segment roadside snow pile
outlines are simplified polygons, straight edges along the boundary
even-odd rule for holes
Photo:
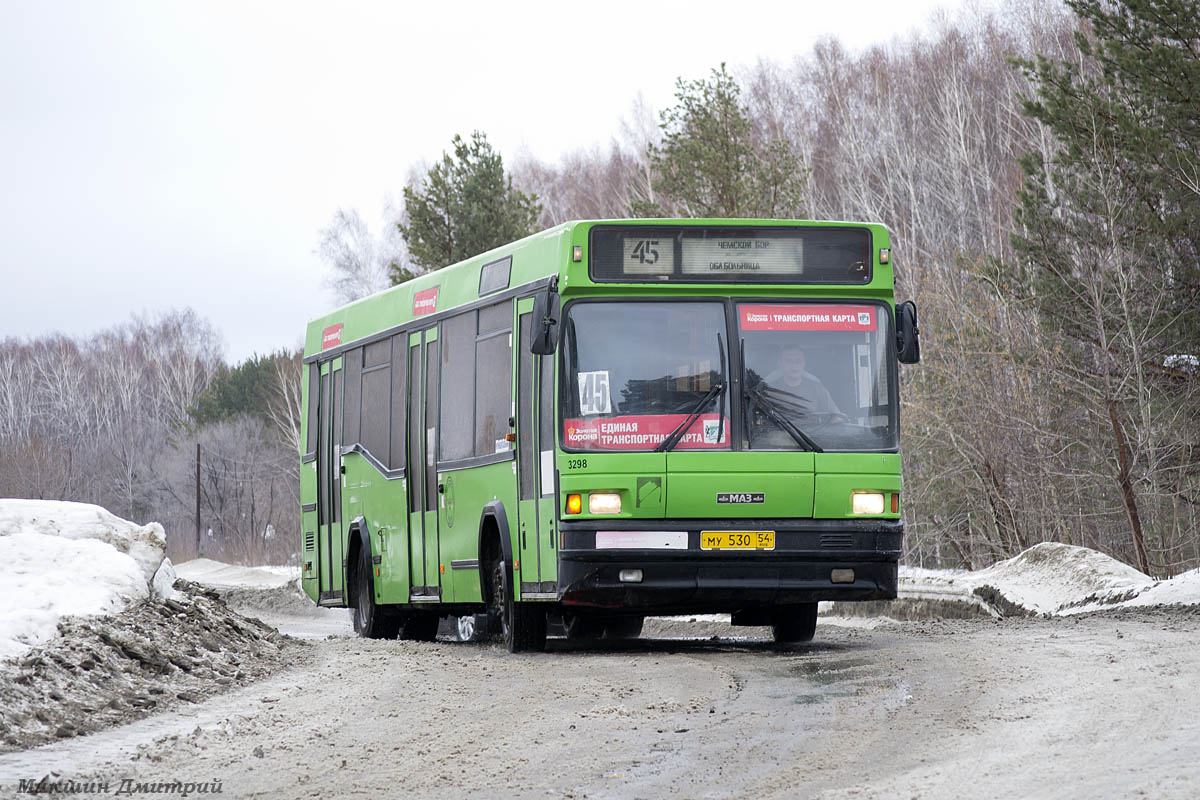
[[[229,609],[215,591],[180,580],[175,596],[162,602],[141,602],[116,615],[63,618],[57,625],[60,635],[14,659],[0,661],[0,752],[36,746],[53,740],[82,735],[184,703],[198,703],[233,686],[246,685],[306,656],[304,648],[258,620],[246,618]]]
[[[1200,605],[1200,569],[1159,582],[1131,567],[1094,550],[1057,543],[1041,543],[1012,558],[975,572],[956,570],[934,570],[900,567],[898,601],[902,618],[929,618],[920,614],[904,616],[903,609],[937,600],[945,611],[941,616],[975,616],[978,610],[996,616],[1065,615],[1124,608],[1171,605]],[[847,614],[849,604],[840,604],[839,611]]]
[[[299,568],[290,566],[246,567],[231,565],[204,558],[199,558],[176,565],[175,570],[178,577],[208,586],[219,588],[252,588],[269,589],[282,587],[295,582],[300,576]]]
[[[1176,605],[1200,605],[1200,569],[1196,569],[1178,575],[1170,579],[1159,582],[1132,599],[1122,604],[1125,607],[1138,607]]]
[[[1040,543],[1008,560],[997,563],[986,569],[964,575],[964,581],[974,593],[1006,615],[1053,614],[1112,606],[1132,598],[1153,585],[1153,579],[1126,564],[1091,549],[1056,543]]]
[[[137,602],[152,599],[160,602],[172,596],[175,575],[170,561],[165,558],[165,534],[158,522],[142,526],[119,518],[99,506],[71,502],[0,499],[0,660],[12,658],[53,637],[61,617],[103,615],[121,612]]]

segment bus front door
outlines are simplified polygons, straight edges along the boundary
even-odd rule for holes
[[[538,455],[538,506],[541,594],[557,598],[557,556],[556,501],[557,495],[555,457],[555,441],[556,419],[554,397],[554,381],[556,356],[552,354],[538,357],[539,366],[537,415],[538,419],[537,451]]]
[[[535,360],[528,347],[533,301],[531,297],[518,301],[517,354],[517,372],[516,376],[518,497],[517,565],[522,595],[540,591],[539,532],[537,506],[536,426],[534,416],[536,385],[533,367]]]
[[[518,302],[517,380],[516,393],[517,402],[518,506],[518,532],[520,589],[523,597],[555,597],[556,555],[554,544],[553,461],[553,404],[547,391],[553,384],[552,356],[537,357],[528,349],[533,301],[528,298]],[[550,452],[549,459],[543,454],[547,448]]]

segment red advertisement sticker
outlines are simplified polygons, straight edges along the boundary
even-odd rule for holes
[[[852,331],[863,332],[876,330],[875,307],[854,305],[806,305],[740,305],[740,324],[743,331]]]
[[[570,447],[621,450],[651,450],[658,446],[675,428],[686,420],[687,414],[670,414],[666,415],[636,415],[564,420],[565,444]],[[677,444],[675,449],[713,448],[727,446],[729,419],[726,415],[724,427],[718,432],[719,414],[705,414],[697,418]]]
[[[413,305],[413,315],[418,316],[433,313],[436,309],[437,303],[438,287],[437,287],[416,292]]]
[[[338,346],[340,343],[341,334],[343,327],[342,322],[337,324],[324,328],[322,339],[322,350]]]

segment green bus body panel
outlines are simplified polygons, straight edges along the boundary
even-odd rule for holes
[[[374,582],[376,597],[381,602],[401,602],[393,599],[384,600],[380,598],[400,597],[407,603],[409,588],[407,532],[407,502],[404,479],[387,480],[361,453],[353,452],[341,456],[345,472],[342,476],[342,516],[345,527],[358,517],[362,517],[370,534],[372,555],[381,557],[380,575]]]
[[[813,454],[804,452],[671,452],[668,457],[667,492],[667,517],[739,518],[760,517],[772,518],[795,517],[811,517],[813,512]],[[763,503],[717,504],[717,493],[763,493]]]
[[[747,297],[766,300],[871,298],[894,304],[893,266],[878,263],[879,250],[891,248],[889,232],[883,225],[854,222],[730,219],[570,221],[339,308],[312,320],[306,329],[301,400],[301,449],[307,446],[309,411],[309,366],[331,371],[341,366],[340,352],[347,347],[401,328],[413,332],[432,326],[443,313],[468,304],[488,304],[478,293],[482,266],[511,256],[509,291],[555,277],[563,304],[579,298]],[[587,513],[587,492],[617,492],[622,498],[622,512],[609,518],[640,519],[693,518],[850,518],[850,492],[865,490],[900,492],[900,456],[896,453],[847,453],[691,451],[566,453],[543,442],[541,449],[554,449],[554,495],[518,502],[517,458],[475,467],[438,464],[438,509],[424,511],[428,585],[440,585],[442,603],[482,603],[479,569],[469,564],[477,559],[481,513],[486,504],[498,502],[505,508],[516,566],[512,588],[519,598],[521,582],[555,582],[557,573],[556,520],[563,516],[567,494],[584,493],[584,512],[569,519],[599,518]],[[593,283],[588,272],[590,231],[597,225],[644,226],[842,226],[868,229],[872,237],[872,280],[866,285]],[[354,452],[341,455],[344,473],[334,490],[341,492],[341,521],[333,523],[336,552],[329,560],[337,575],[323,576],[317,511],[301,513],[302,586],[314,601],[331,588],[341,589],[341,567],[350,538],[350,523],[359,516],[366,521],[378,570],[374,582],[377,603],[410,603],[413,537],[420,553],[420,536],[410,534],[407,477],[387,478],[364,456]],[[318,494],[317,461],[309,461],[300,468],[301,505],[315,506]],[[717,504],[717,493],[763,493],[763,503]],[[416,296],[437,289],[433,313],[414,315]],[[521,342],[514,316],[512,355],[514,382]],[[325,332],[340,326],[332,353],[322,356]],[[582,259],[572,260],[574,247],[581,247]]]
[[[494,501],[502,504],[508,518],[514,554],[520,552],[516,540],[517,520],[515,461],[510,460],[480,467],[439,472],[439,479],[446,491],[439,496],[439,544],[443,574],[443,602],[482,602],[479,569],[453,569],[452,561],[477,559],[482,508]]]

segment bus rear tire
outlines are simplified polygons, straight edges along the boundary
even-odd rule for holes
[[[509,652],[544,651],[546,642],[547,628],[547,616],[544,608],[534,604],[516,602],[509,581],[509,575],[506,563],[502,560],[493,561],[492,576],[492,600],[498,607],[503,639]]]
[[[813,602],[780,608],[775,612],[772,627],[772,631],[775,642],[780,644],[806,642],[810,641],[814,638],[816,625],[818,604]]]
[[[355,633],[362,638],[379,639],[395,638],[399,632],[400,618],[392,610],[379,606],[374,599],[372,566],[365,550],[359,550],[358,567],[354,572],[354,606],[352,610],[352,622]]]
[[[605,633],[607,639],[635,639],[640,637],[644,624],[645,616],[632,616],[630,617],[617,617],[608,620],[605,625]]]

